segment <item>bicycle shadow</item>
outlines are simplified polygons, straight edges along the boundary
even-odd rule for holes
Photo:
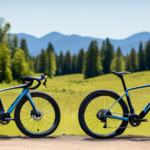
[[[37,140],[40,139],[38,140],[45,139],[56,139],[59,138],[55,136],[51,136],[39,138],[34,138],[28,137],[24,136],[26,137],[16,136],[10,136],[4,135],[0,135],[0,140],[6,140],[19,139],[25,139],[29,140],[33,139]]]
[[[120,141],[124,140],[138,142],[142,141],[140,142],[145,141],[150,141],[150,137],[146,136],[141,136],[129,135],[127,136],[120,136],[108,139],[101,139],[87,138],[83,139],[83,141],[92,141],[93,143],[93,141],[97,142],[104,141]]]

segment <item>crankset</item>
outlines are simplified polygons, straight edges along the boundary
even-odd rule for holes
[[[0,116],[0,124],[5,125],[9,123],[11,121],[9,120],[14,120],[13,117],[12,119],[8,113],[1,113]]]
[[[134,127],[136,127],[140,125],[142,121],[143,122],[147,122],[149,120],[145,119],[141,119],[141,117],[139,115],[133,114],[129,116],[129,123]]]

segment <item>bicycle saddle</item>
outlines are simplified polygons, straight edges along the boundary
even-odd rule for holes
[[[132,73],[130,72],[126,72],[128,71],[123,72],[119,72],[111,71],[111,72],[119,77],[123,76],[124,75]]]

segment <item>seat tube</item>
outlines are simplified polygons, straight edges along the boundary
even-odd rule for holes
[[[132,106],[130,98],[128,93],[128,89],[127,89],[124,81],[123,76],[119,77],[121,78],[124,89],[125,93],[126,91],[126,96],[128,104],[130,109],[130,113],[134,113],[134,110]]]
[[[31,96],[29,92],[26,94],[29,99],[29,101],[31,105],[32,106],[34,111],[35,111],[35,112],[38,117],[39,114],[36,108]]]

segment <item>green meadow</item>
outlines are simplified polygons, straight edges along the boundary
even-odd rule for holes
[[[85,134],[80,127],[78,120],[78,113],[79,107],[82,101],[86,95],[95,90],[100,89],[106,89],[111,90],[121,95],[124,93],[123,87],[121,81],[118,77],[113,74],[102,75],[100,76],[88,79],[83,79],[83,74],[75,74],[71,75],[67,75],[54,77],[52,80],[48,78],[47,85],[47,89],[42,85],[36,90],[46,92],[54,98],[58,104],[60,108],[61,114],[61,118],[60,123],[58,127],[52,135],[60,135],[64,134],[71,135],[69,134],[76,135],[85,135]],[[143,88],[141,89],[133,90],[129,92],[130,97],[136,114],[139,114],[144,107],[149,103],[150,99],[150,88]],[[125,75],[124,77],[127,88],[148,84],[150,84],[150,71],[143,72],[139,72]],[[138,127],[127,128],[123,134],[124,135],[132,134],[133,135],[143,135],[150,136],[150,113],[145,118],[149,119],[147,123],[144,122]],[[4,105],[5,110],[6,112],[8,108],[17,97],[22,90],[23,89],[17,89],[15,90],[6,91],[0,93],[0,96]],[[0,125],[0,135],[19,136],[24,136],[19,130],[16,126],[15,122],[11,121],[8,125]],[[19,85],[19,82],[14,81],[9,84],[4,83],[0,84],[0,89],[9,87]],[[12,112],[11,117],[14,117],[14,112]],[[38,76],[41,74],[34,74],[34,76]],[[126,97],[122,98],[127,102]]]

